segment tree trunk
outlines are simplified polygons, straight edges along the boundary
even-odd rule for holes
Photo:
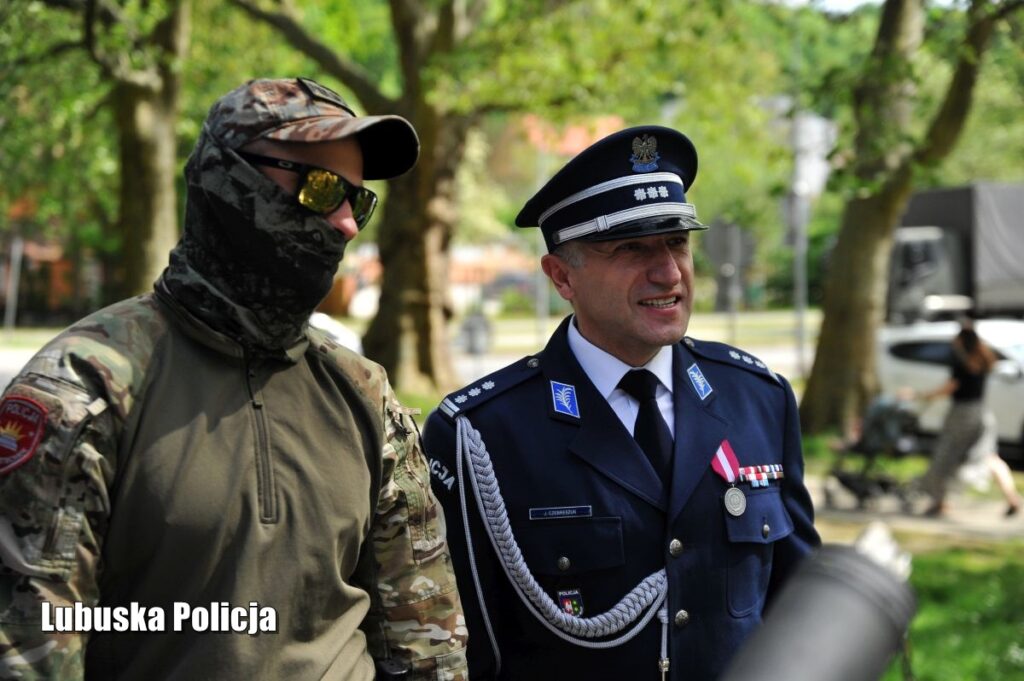
[[[946,158],[955,146],[968,116],[980,67],[997,22],[1024,6],[1021,0],[1000,3],[972,0],[967,12],[967,24],[948,89],[923,138],[911,147],[909,125],[914,86],[910,62],[923,37],[925,15],[922,0],[886,0],[871,58],[854,96],[857,122],[855,174],[865,187],[878,187],[848,200],[827,279],[822,324],[814,363],[801,404],[802,427],[812,433],[834,425],[848,433],[877,388],[875,340],[883,315],[892,237],[912,193],[915,170],[921,166],[933,166]]]
[[[421,158],[415,168],[406,175],[390,181],[387,202],[378,237],[378,244],[383,273],[379,310],[362,340],[366,355],[383,365],[394,383],[405,390],[418,393],[447,392],[459,384],[452,362],[446,325],[451,315],[446,299],[449,244],[456,219],[455,174],[462,158],[470,122],[468,118],[451,115],[441,117],[431,112],[412,119],[422,144]]]
[[[118,298],[138,294],[150,289],[167,262],[167,255],[178,237],[174,177],[176,164],[175,107],[165,105],[163,93],[152,93],[132,85],[120,83],[115,86],[114,107],[120,148],[121,182],[118,220],[116,228],[121,240],[121,266],[116,275]]]
[[[911,172],[899,173],[892,184],[877,195],[849,200],[845,207],[837,243],[832,256],[826,285],[822,324],[813,366],[802,401],[801,415],[803,428],[811,433],[831,425],[839,425],[844,433],[850,432],[855,420],[877,390],[875,336],[884,314],[889,259],[894,228],[908,203],[912,187]]]
[[[176,126],[180,85],[179,69],[175,66],[185,55],[188,43],[190,2],[181,0],[171,10],[169,15],[153,33],[153,50],[158,53],[157,79],[145,83],[124,79],[116,80],[112,94],[112,103],[119,144],[120,173],[119,213],[115,229],[121,240],[121,257],[111,289],[116,299],[148,291],[167,263],[169,253],[179,237],[175,181],[177,165],[177,147]]]

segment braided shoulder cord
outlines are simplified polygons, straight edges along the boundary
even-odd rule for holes
[[[459,460],[457,470],[464,524],[474,580],[488,632],[497,657],[498,651],[487,613],[473,555],[465,498],[463,463],[470,467],[473,474],[470,478],[477,504],[489,538],[504,571],[523,603],[535,618],[556,635],[574,645],[590,648],[610,648],[623,644],[637,635],[655,615],[667,597],[667,577],[664,568],[648,576],[609,610],[593,617],[583,618],[566,613],[545,593],[530,572],[512,532],[507,513],[486,447],[479,432],[473,428],[466,416],[456,418],[456,447]],[[620,637],[605,641],[590,641],[585,639],[615,635],[631,625],[635,625]]]

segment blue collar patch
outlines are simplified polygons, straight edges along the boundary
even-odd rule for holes
[[[550,380],[554,412],[571,416],[576,418],[580,418],[579,410],[574,386]]]
[[[704,400],[714,391],[696,363],[693,363],[687,370],[688,375],[694,388],[701,400]]]

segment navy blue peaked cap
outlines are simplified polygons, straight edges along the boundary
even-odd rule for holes
[[[693,183],[697,169],[697,153],[691,141],[678,131],[663,126],[641,126],[623,130],[599,140],[571,160],[528,201],[516,218],[517,227],[541,227],[549,251],[570,240],[602,241],[653,235],[666,232],[707,229],[697,219],[695,208],[686,201],[685,192]]]

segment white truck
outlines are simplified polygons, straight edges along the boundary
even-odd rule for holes
[[[950,317],[970,309],[977,317],[1024,317],[1024,184],[976,183],[969,186],[920,192],[913,196],[895,234],[891,260],[887,306],[887,321],[892,324],[908,323],[921,318]]]

